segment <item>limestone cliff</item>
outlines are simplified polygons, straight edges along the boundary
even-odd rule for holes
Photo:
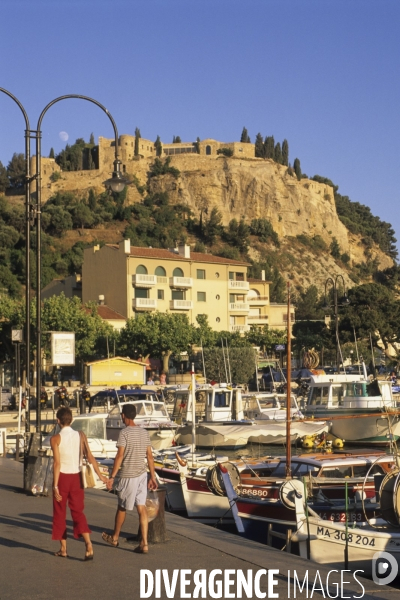
[[[278,164],[271,160],[256,159],[222,158],[213,159],[192,155],[181,157],[173,157],[172,165],[180,169],[181,175],[178,180],[168,175],[150,179],[151,191],[168,191],[172,202],[187,203],[198,216],[202,211],[209,214],[214,206],[222,213],[224,225],[227,225],[231,219],[244,217],[248,221],[257,218],[267,218],[282,240],[302,234],[312,237],[319,234],[328,245],[336,238],[343,253],[348,253],[352,264],[366,261],[365,249],[360,237],[350,233],[338,217],[335,204],[332,187],[307,179],[298,180],[288,173],[287,167]],[[394,262],[377,247],[371,250],[370,259],[377,257],[381,269],[391,266]]]
[[[187,204],[198,218],[202,212],[204,220],[215,206],[221,213],[225,226],[234,218],[239,219],[243,217],[248,222],[255,218],[267,218],[279,236],[282,250],[301,258],[295,268],[289,264],[283,270],[289,275],[291,270],[301,286],[316,282],[321,286],[327,276],[342,272],[349,285],[354,285],[343,266],[335,262],[328,252],[318,258],[296,242],[296,236],[302,234],[312,237],[319,234],[329,247],[335,236],[342,252],[350,256],[349,266],[376,259],[381,270],[393,265],[393,260],[376,246],[369,249],[368,254],[360,236],[350,233],[338,217],[332,187],[307,179],[297,180],[296,176],[290,175],[287,168],[268,159],[232,157],[186,154],[171,156],[171,165],[179,169],[180,175],[177,179],[170,174],[149,178],[153,158],[145,158],[126,161],[124,168],[127,175],[133,176],[143,185],[148,184],[151,192],[168,191],[171,202]],[[44,201],[59,190],[73,191],[86,195],[90,186],[100,193],[104,190],[102,182],[110,176],[111,164],[101,170],[62,173],[58,181],[52,183],[50,176],[53,171],[60,168],[50,159],[45,159],[42,196]],[[127,202],[131,203],[143,200],[136,186],[132,185],[128,190]],[[253,248],[249,254],[256,259],[259,255],[259,249]]]

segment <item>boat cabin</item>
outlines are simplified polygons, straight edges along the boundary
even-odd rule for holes
[[[239,388],[230,388],[223,385],[217,386],[205,386],[195,391],[195,408],[196,422],[200,422],[203,420],[207,422],[221,422],[239,420],[243,420],[244,417],[242,403],[242,390]],[[172,418],[181,422],[192,422],[192,394],[190,390],[176,390],[174,406],[172,413]]]
[[[392,394],[391,383],[383,381],[366,381],[362,375],[348,375],[326,376],[312,376],[310,383],[310,389],[307,404],[307,409],[336,409],[340,408],[347,409],[368,409],[381,408],[382,406],[395,407]]]

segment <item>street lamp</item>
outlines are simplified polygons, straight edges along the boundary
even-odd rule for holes
[[[69,99],[80,99],[88,101],[96,105],[106,113],[112,124],[114,130],[115,142],[115,151],[114,170],[111,178],[105,181],[104,185],[115,192],[121,192],[129,182],[126,178],[122,176],[120,168],[121,164],[118,151],[119,140],[117,126],[110,112],[101,104],[93,98],[85,96],[73,94],[64,95],[53,100],[45,107],[40,115],[37,126],[36,137],[36,214],[37,274],[37,308],[36,331],[37,350],[36,371],[36,395],[37,399],[36,412],[36,431],[40,432],[40,424],[41,418],[40,407],[41,379],[42,372],[41,307],[41,127],[43,119],[47,111],[55,104],[62,100]]]
[[[325,304],[324,308],[328,310],[333,306],[334,310],[335,323],[336,345],[336,363],[339,373],[340,367],[340,355],[339,342],[338,319],[338,306],[347,306],[350,302],[347,296],[345,286],[345,282],[343,277],[341,274],[337,274],[334,279],[331,277],[328,278],[325,283],[324,300]],[[333,292],[333,305],[327,302],[327,290],[330,284],[332,288]],[[343,292],[343,296],[338,300],[339,279],[342,281]]]
[[[0,88],[0,92],[4,93],[16,103],[22,112],[25,122],[25,226],[26,246],[25,269],[25,279],[26,283],[25,288],[25,376],[26,398],[26,406],[25,429],[26,433],[30,433],[30,412],[29,408],[30,372],[30,359],[31,355],[30,350],[30,257],[30,233],[32,214],[32,209],[30,197],[30,183],[35,177],[30,177],[30,141],[31,137],[36,137],[36,132],[31,130],[27,114],[22,104],[14,95],[4,88]]]

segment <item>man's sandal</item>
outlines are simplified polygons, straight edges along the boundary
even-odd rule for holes
[[[113,536],[108,534],[105,532],[102,533],[102,538],[105,542],[114,547],[118,547],[119,546],[119,542],[115,540],[114,540]]]
[[[54,555],[54,556],[64,558],[68,558],[68,554],[61,553],[63,552],[61,550],[57,552]]]

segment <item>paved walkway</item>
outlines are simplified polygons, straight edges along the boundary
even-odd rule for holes
[[[139,555],[132,552],[134,546],[122,540],[119,548],[115,549],[104,544],[101,539],[101,532],[112,528],[116,504],[116,497],[99,490],[88,490],[86,496],[86,514],[91,527],[95,557],[93,562],[83,563],[84,543],[70,538],[68,549],[70,559],[60,559],[53,556],[59,545],[51,540],[52,503],[50,498],[28,496],[20,491],[22,480],[22,466],[9,459],[0,459],[0,600],[37,600],[63,599],[91,600],[140,598],[140,570],[167,569],[171,577],[173,569],[205,569],[209,572],[213,569],[253,570],[266,569],[279,569],[278,584],[274,591],[279,593],[279,598],[288,598],[287,571],[296,569],[301,580],[308,568],[309,581],[314,582],[317,569],[324,582],[329,569],[259,544],[170,514],[166,515],[169,542],[150,546],[149,555]],[[384,586],[380,587],[367,580],[362,580],[366,591],[363,598],[396,599],[400,591]],[[136,515],[129,514],[124,524],[123,539],[137,532],[138,523]],[[345,584],[344,598],[360,597],[361,589],[353,579],[351,584]],[[311,587],[301,593],[297,589],[296,598],[323,598],[323,593],[316,591],[311,595]],[[267,578],[262,576],[261,589],[268,594]],[[178,585],[174,598],[181,598]],[[162,585],[161,598],[167,598]],[[332,598],[335,591],[331,588]]]

